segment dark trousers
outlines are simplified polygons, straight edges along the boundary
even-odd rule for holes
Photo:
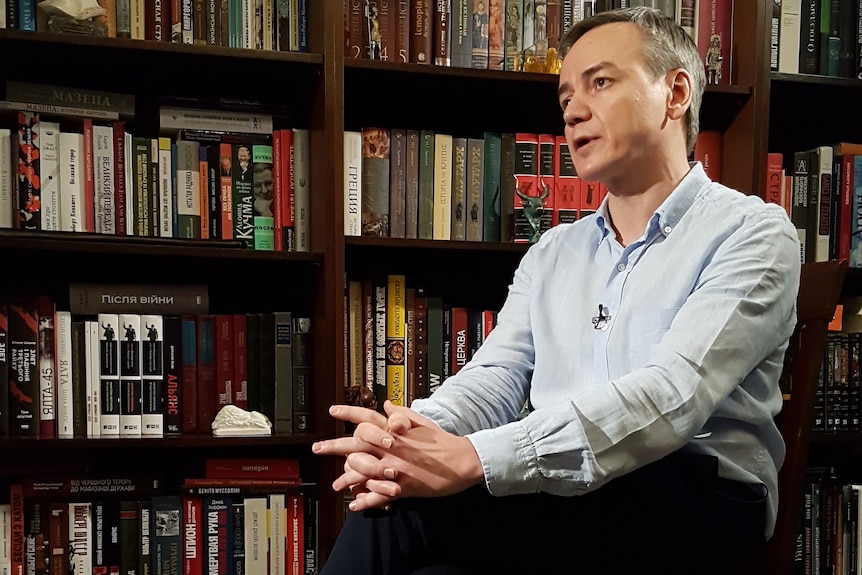
[[[508,575],[599,574],[604,575],[640,573],[729,575],[745,573],[752,554],[763,541],[766,507],[765,488],[718,478],[715,457],[674,454],[610,482],[597,490],[581,496],[563,497],[542,493],[502,497],[491,496],[483,486],[446,498],[396,500],[390,511],[377,510],[350,514],[320,575]]]

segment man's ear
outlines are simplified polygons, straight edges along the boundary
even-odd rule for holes
[[[667,106],[668,118],[675,120],[679,120],[683,118],[691,103],[692,85],[691,77],[687,71],[681,68],[668,71],[666,78],[670,89]]]

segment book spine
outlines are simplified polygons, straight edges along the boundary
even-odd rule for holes
[[[293,384],[292,319],[292,312],[274,312],[274,331],[275,343],[274,347],[275,359],[274,363],[275,375],[275,418],[273,422],[273,432],[277,434],[290,434],[294,433],[293,408]]]
[[[544,198],[537,207],[539,218],[539,230],[542,234],[552,227],[553,221],[555,190],[554,166],[555,156],[555,135],[542,133],[538,137],[538,158],[537,191],[540,197]]]
[[[9,319],[8,314],[8,308],[5,301],[0,301],[0,438],[9,437],[10,415],[9,411],[10,403],[10,363],[8,323]]]
[[[232,202],[234,233],[234,239],[243,240],[247,249],[254,249],[253,190],[253,174],[251,144],[232,144]]]
[[[501,237],[500,218],[501,201],[500,196],[501,184],[500,180],[501,154],[501,133],[488,132],[484,133],[483,203],[483,242],[499,242]]]
[[[99,408],[101,425],[100,432],[100,437],[120,437],[121,394],[119,344],[117,338],[117,331],[120,325],[119,320],[119,314],[99,313],[98,318],[98,324],[101,329],[98,340],[100,401]]]
[[[419,184],[419,154],[420,134],[418,130],[408,129],[406,133],[407,146],[406,153],[405,180],[405,237],[409,239],[416,239],[418,235],[418,206]]]
[[[371,282],[374,319],[371,331],[373,337],[372,358],[373,374],[372,378],[374,394],[377,400],[377,410],[383,413],[383,405],[388,397],[388,391],[386,359],[387,309],[387,290],[388,284],[385,277],[377,276]]]
[[[487,35],[488,53],[487,68],[493,70],[504,70],[505,50],[504,38],[505,32],[505,0],[488,0],[489,13],[487,23]],[[534,0],[534,6],[536,19],[542,18],[542,24],[535,27],[537,32],[542,32],[541,36],[537,35],[536,41],[537,53],[543,62],[548,49],[546,16],[547,6],[543,6],[547,0]]]
[[[290,129],[281,129],[284,156],[282,161],[281,172],[283,184],[282,202],[283,206],[282,215],[282,251],[296,251],[296,195],[294,174],[295,170],[295,157],[294,132]]]
[[[197,388],[198,374],[197,370],[198,358],[197,344],[198,338],[198,329],[195,315],[183,314],[181,318],[181,332],[182,336],[181,349],[181,380],[179,393],[182,400],[180,413],[182,417],[181,434],[192,434],[197,433],[199,423],[197,414],[198,396]]]
[[[515,178],[514,174],[515,158],[515,133],[501,133],[500,184],[500,242],[514,242],[514,218]]]
[[[362,236],[362,217],[361,212],[362,200],[362,177],[363,171],[362,148],[362,134],[358,131],[344,131],[344,181],[343,185],[344,195],[344,236]]]
[[[92,533],[92,503],[88,501],[73,501],[68,503],[69,527],[69,555],[70,573],[92,573],[93,567],[92,545],[91,541]]]
[[[84,206],[83,169],[83,134],[73,132],[61,131],[59,138],[59,174],[61,190],[60,197],[59,230],[64,231],[77,232],[84,231],[83,210]]]
[[[428,396],[428,362],[427,357],[428,353],[427,300],[427,296],[421,289],[417,288],[414,298],[414,315],[415,349],[414,354],[416,377],[414,394],[414,398],[424,398]]]
[[[253,233],[254,249],[260,251],[275,251],[273,201],[274,203],[273,150],[272,145],[261,145],[257,144],[252,146],[253,184]]]
[[[432,51],[434,58],[434,64],[438,66],[452,66],[451,52],[452,48],[452,26],[451,22],[452,14],[452,4],[451,0],[435,0],[435,4],[432,31]]]
[[[418,239],[433,239],[434,206],[435,132],[428,130],[421,130],[419,145],[419,163],[418,212],[418,224],[417,235]]]
[[[57,390],[56,377],[56,331],[55,326],[56,306],[52,298],[48,296],[37,296],[37,312],[38,322],[37,335],[39,344],[37,353],[38,361],[39,395],[39,437],[47,439],[56,438],[56,394]]]
[[[172,198],[174,193],[173,186],[173,179],[174,169],[172,159],[171,138],[161,137],[158,140],[158,173],[159,207],[158,236],[168,238],[174,237],[173,230],[173,205]]]
[[[10,437],[37,437],[39,433],[39,423],[38,398],[40,394],[40,385],[38,375],[38,314],[35,300],[28,299],[8,302],[9,392],[9,413]]]
[[[182,498],[183,516],[183,545],[182,572],[190,574],[210,572],[204,569],[204,542],[208,540],[205,523],[202,498],[198,495],[184,494]]]
[[[115,215],[115,235],[127,235],[133,227],[129,221],[129,211],[130,207],[127,198],[129,197],[128,190],[126,158],[126,136],[125,123],[117,121],[111,123],[112,130],[114,189]]]
[[[163,316],[156,314],[143,314],[141,318],[141,327],[145,336],[141,341],[141,369],[142,379],[141,394],[142,398],[141,415],[141,435],[155,437],[161,437],[165,435],[165,368],[167,364],[164,352],[164,325]]]
[[[307,129],[293,128],[293,186],[295,211],[296,241],[296,252],[311,252],[311,134]]]
[[[199,155],[200,143],[193,141],[179,139],[176,143],[177,149],[177,209],[179,238],[200,239],[201,234],[200,176],[199,167]]]
[[[210,457],[205,460],[205,477],[213,479],[234,479],[238,481],[248,479],[273,479],[296,478],[300,476],[298,459],[292,458],[262,458],[246,457],[240,458]]]
[[[466,240],[471,241],[482,242],[484,222],[483,192],[484,180],[484,143],[482,139],[469,137],[467,149],[467,199]]]
[[[406,238],[406,233],[405,203],[406,199],[406,156],[407,138],[405,129],[391,129],[390,134],[391,147],[390,152],[389,211],[389,237],[398,238]]]
[[[515,204],[515,223],[514,239],[516,243],[533,243],[538,239],[541,224],[537,208],[536,201],[540,196],[538,177],[539,151],[539,139],[537,134],[527,133],[516,133],[515,177],[517,181]]]
[[[268,558],[267,553],[268,549],[267,524],[268,501],[266,496],[250,496],[243,499],[244,509],[243,529],[244,533],[244,550],[246,573],[268,573]]]
[[[15,146],[16,150],[15,159],[15,168],[13,171],[12,162],[13,152],[12,139],[12,131],[8,128],[0,128],[0,228],[5,229],[9,229],[13,228],[13,214],[15,210],[15,206],[13,192],[13,172],[17,172],[17,145]]]
[[[293,413],[293,433],[311,433],[314,428],[314,413],[313,409],[314,401],[313,393],[315,388],[312,319],[307,317],[293,315],[292,320],[292,377],[293,399],[292,403]]]
[[[182,534],[183,520],[183,509],[181,497],[177,495],[154,496],[151,501],[153,525],[152,541],[153,569],[153,575],[167,575],[182,572],[183,538]]]
[[[432,39],[434,8],[433,0],[412,0],[410,10],[410,27],[411,33],[409,41],[410,57],[410,62],[418,64],[431,64],[433,57],[433,44]]]
[[[59,122],[41,120],[38,126],[39,130],[38,136],[40,149],[40,157],[39,176],[41,187],[42,229],[46,231],[57,231],[61,228],[59,223],[60,201],[59,159]]]
[[[556,181],[555,186],[555,205],[554,209],[555,219],[554,225],[576,222],[579,216],[580,194],[580,180],[577,175],[565,137],[561,135],[555,138],[556,153],[555,164]]]
[[[467,190],[467,137],[454,137],[453,142],[452,171],[452,182],[451,189],[452,199],[451,222],[451,240],[466,241],[465,203]]]
[[[197,383],[197,423],[198,433],[207,434],[211,433],[211,425],[218,411],[215,346],[216,333],[215,316],[210,314],[196,316],[197,328],[197,363],[196,367]]]
[[[37,141],[38,126],[40,119],[39,113],[33,112],[19,112],[17,116],[18,148],[18,219],[20,229],[31,230],[42,230],[42,214],[39,199],[41,195],[41,188],[39,178],[39,145]]]
[[[215,344],[217,409],[233,403],[233,391],[235,369],[234,364],[234,351],[233,347],[234,335],[234,316],[230,314],[215,314]]]
[[[142,396],[141,343],[139,334],[141,333],[141,316],[137,314],[119,314],[120,326],[123,330],[123,337],[119,345],[120,381],[120,437],[141,437],[142,431]]]
[[[395,405],[400,406],[406,406],[406,368],[405,364],[406,354],[406,276],[398,274],[390,274],[387,278],[385,315],[386,319],[385,357],[386,373],[386,398]]]
[[[248,327],[247,314],[233,314],[233,321],[234,339],[233,343],[234,361],[234,379],[232,403],[240,408],[248,410],[248,364],[249,352]]]
[[[427,296],[427,352],[428,386],[427,392],[429,396],[443,383],[444,336],[444,317],[443,302],[441,296]]]
[[[363,236],[389,237],[389,194],[390,172],[390,130],[381,128],[365,127],[362,131],[362,181],[361,185],[362,193],[361,228]]]
[[[698,51],[705,66],[707,84],[714,85],[725,85],[731,83],[731,60],[733,0],[699,0],[697,8],[697,41]],[[818,21],[814,29],[814,36],[819,37],[819,31],[820,25]],[[812,51],[819,52],[819,47],[811,46]],[[819,5],[821,0],[813,0]],[[818,53],[815,59],[820,58]],[[820,40],[814,39],[818,44]],[[805,49],[810,54],[814,53]],[[816,67],[813,73],[817,73]]]
[[[434,170],[432,239],[439,240],[451,240],[452,199],[451,195],[452,183],[452,156],[453,138],[451,134],[436,133],[434,139]]]
[[[99,345],[100,329],[99,322],[95,320],[86,320],[85,325],[85,354],[87,359],[86,372],[87,410],[87,438],[99,438],[101,434],[101,409],[100,350]]]
[[[117,220],[115,211],[116,201],[114,193],[114,144],[112,127],[105,125],[93,124],[94,160],[94,173],[97,219],[96,220],[96,233],[111,235],[116,235]]]

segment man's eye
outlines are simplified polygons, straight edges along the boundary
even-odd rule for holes
[[[599,88],[605,87],[608,83],[608,79],[606,78],[598,77],[600,78],[596,78],[594,82],[596,87]]]
[[[569,98],[565,98],[560,101],[560,106],[563,111],[565,111],[571,99]]]

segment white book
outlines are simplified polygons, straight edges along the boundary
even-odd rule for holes
[[[286,550],[287,536],[286,497],[284,493],[267,495],[269,504],[268,511],[269,557],[269,575],[286,575]]]
[[[98,368],[98,353],[96,349],[98,345],[98,323],[94,320],[85,320],[84,340],[86,364],[84,371],[85,375],[86,413],[87,422],[86,430],[88,439],[100,437],[100,427],[96,420],[95,414],[98,403],[98,386],[96,372]]]
[[[83,168],[83,154],[84,138],[82,133],[61,131],[59,135],[60,179],[60,202],[59,225],[60,231],[79,232],[84,231],[83,207],[85,199]]]
[[[125,183],[126,181],[125,191],[127,215],[125,219],[126,235],[131,236],[136,235],[135,230],[135,218],[128,215],[134,213],[133,206],[135,205],[134,176],[134,152],[133,148],[134,144],[134,135],[126,131],[124,134],[124,151]]]
[[[93,123],[93,133],[94,181],[96,209],[95,232],[103,234],[112,235],[116,234],[116,222],[114,190],[114,168],[113,127]]]
[[[268,551],[267,520],[268,502],[266,497],[247,497],[243,499],[244,511],[243,519],[244,539],[245,575],[268,575]]]
[[[118,315],[120,340],[119,345],[119,385],[120,391],[119,436],[123,438],[131,438],[142,437],[142,391],[141,348],[141,315],[130,313],[122,313]]]
[[[158,140],[159,176],[158,180],[160,204],[159,209],[158,235],[161,237],[173,237],[173,177],[174,173],[173,168],[171,142],[170,138],[160,137]]]
[[[451,218],[452,210],[451,203],[453,144],[453,137],[449,134],[436,133],[434,138],[435,156],[433,224],[432,233],[432,238],[436,240],[451,240]]]
[[[69,503],[69,510],[68,514],[69,522],[69,554],[70,572],[77,574],[81,573],[88,574],[93,572],[92,535],[92,506],[90,502],[75,501]]]
[[[59,219],[60,209],[60,172],[59,139],[60,128],[58,122],[41,120],[38,125],[40,152],[40,162],[39,166],[41,187],[42,231],[60,231]]]
[[[12,153],[11,130],[7,128],[0,128],[0,228],[13,228],[13,214],[15,204],[13,194],[12,177],[13,179],[11,164]]]
[[[38,353],[39,399],[39,425],[50,425],[53,430],[56,418],[56,383],[55,358],[56,350],[55,321],[56,307],[53,300],[47,297],[39,297],[37,305],[38,337]]]
[[[154,314],[142,314],[141,319],[141,356],[142,388],[141,435],[151,437],[162,437],[164,433],[164,352],[163,319],[162,315]]]
[[[248,112],[225,110],[204,110],[169,107],[161,107],[159,115],[160,129],[164,131],[170,131],[182,129],[203,130],[212,130],[271,135],[273,130],[272,114],[256,114]]]
[[[10,575],[12,567],[11,562],[11,503],[2,503],[0,506],[0,575]]]
[[[362,135],[360,131],[344,131],[344,192],[344,236],[362,236],[361,223],[362,182]]]
[[[179,237],[187,239],[201,239],[201,215],[200,170],[199,153],[200,145],[197,141],[185,140],[176,140],[176,177],[177,217]]]
[[[837,216],[831,213],[837,203],[831,200],[831,196],[835,189],[833,182],[833,148],[829,146],[817,146],[818,165],[810,168],[818,175],[817,182],[817,190],[811,190],[812,193],[816,193],[817,201],[817,218],[816,223],[817,229],[814,230],[814,261],[821,262],[830,260],[830,222]]]
[[[293,128],[293,135],[293,169],[294,191],[296,252],[310,252],[310,137],[309,130]]]
[[[120,437],[120,393],[119,350],[118,334],[122,333],[119,324],[119,314],[98,313],[98,344],[96,350],[98,354],[98,386],[100,397],[93,415],[98,414],[100,421],[100,438]]]
[[[73,394],[72,371],[73,354],[72,349],[72,327],[71,312],[67,310],[57,310],[55,316],[56,358],[56,418],[57,437],[61,439],[74,439],[73,426],[74,415],[73,411],[75,398]]]
[[[800,28],[801,24],[802,0],[782,0],[781,7],[781,15],[779,25],[779,38],[778,73],[796,74],[799,70]]]

